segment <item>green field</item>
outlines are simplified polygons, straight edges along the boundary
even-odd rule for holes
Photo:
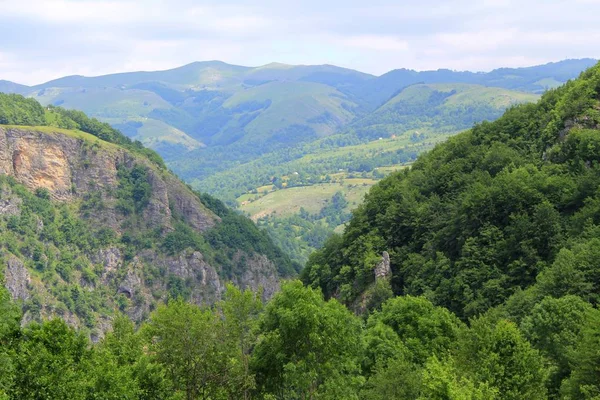
[[[310,213],[317,213],[323,208],[336,192],[342,192],[345,196],[349,203],[349,210],[355,208],[363,199],[364,195],[368,190],[376,181],[372,179],[346,179],[341,183],[317,184],[309,186],[297,187],[273,191],[251,202],[247,194],[239,198],[240,202],[239,209],[249,216],[254,220],[271,215],[279,217],[285,217],[298,213],[302,207]]]

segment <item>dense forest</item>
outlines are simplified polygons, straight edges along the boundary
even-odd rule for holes
[[[6,291],[0,291],[0,398],[5,399],[323,399],[539,399],[554,398],[591,399],[598,394],[597,370],[600,360],[597,354],[600,312],[578,296],[548,297],[536,304],[518,324],[492,313],[464,323],[450,312],[421,297],[403,296],[388,300],[365,320],[356,316],[334,299],[325,302],[320,291],[303,286],[299,281],[290,281],[265,307],[256,294],[229,286],[224,300],[213,308],[201,308],[175,299],[158,308],[138,330],[126,317],[115,317],[112,331],[94,345],[59,319],[20,327],[20,310],[9,301]]]
[[[395,295],[416,296],[450,312],[473,329],[484,329],[486,334],[499,338],[507,334],[504,329],[515,329],[543,360],[537,366],[550,398],[591,399],[600,396],[597,351],[599,333],[597,319],[599,268],[599,223],[598,190],[600,186],[600,64],[584,72],[581,77],[545,94],[538,103],[515,106],[496,122],[485,122],[437,147],[417,160],[411,169],[386,178],[373,188],[356,211],[344,234],[332,237],[321,251],[314,253],[302,273],[302,279],[307,285],[321,289],[327,299],[335,297],[353,309],[378,308],[382,298]],[[483,371],[490,365],[509,367],[501,358],[478,360],[477,355],[486,348],[507,348],[490,344],[485,334],[479,333],[470,338],[471,360],[462,360],[459,354],[438,360],[444,368],[462,368],[461,362],[471,362]],[[374,280],[373,268],[384,250],[390,254],[392,277],[389,286]],[[545,396],[539,387],[534,394],[517,394],[507,387],[497,387],[500,398],[536,398]],[[494,378],[487,376],[479,383],[494,386]],[[463,371],[463,377],[474,378],[477,374]],[[520,374],[531,379],[536,374]],[[521,345],[510,344],[514,350]]]

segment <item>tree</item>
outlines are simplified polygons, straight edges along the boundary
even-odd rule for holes
[[[465,375],[471,377],[476,382],[488,383],[492,388],[496,388],[501,395],[503,400],[532,399],[543,399],[547,398],[545,385],[548,372],[543,359],[537,350],[533,349],[530,344],[523,336],[515,324],[507,320],[493,321],[484,316],[471,321],[471,327],[461,335],[457,357],[457,368]]]
[[[381,359],[376,365],[371,376],[369,377],[361,391],[361,399],[370,400],[393,400],[416,399],[419,395],[421,391],[421,383],[422,367],[415,364],[400,353],[399,355],[385,360]]]
[[[361,323],[347,309],[335,300],[325,302],[320,291],[304,287],[298,280],[282,284],[282,290],[269,302],[260,323],[260,335],[253,353],[252,368],[256,374],[257,386],[260,390],[282,399],[337,399],[341,398],[350,399],[357,398],[357,390],[362,382],[359,364],[362,352]]]
[[[195,305],[186,303],[181,300],[173,300],[167,305],[162,305],[151,315],[150,320],[144,328],[150,352],[154,355],[153,359],[164,366],[175,390],[183,392],[188,400],[218,398],[224,391],[229,380],[230,364],[233,348],[228,342],[223,319],[208,309],[202,309]]]
[[[404,296],[391,299],[383,303],[381,312],[375,313],[369,318],[369,325],[375,325],[378,321],[393,329],[407,348],[414,362],[422,365],[432,355],[443,355],[452,347],[459,337],[462,324],[454,315],[444,308],[434,306],[430,301],[422,297]]]
[[[8,291],[2,286],[0,286],[0,399],[4,399],[3,398],[12,386],[14,378],[14,348],[18,343],[20,328],[21,313],[17,305],[12,302]]]
[[[56,319],[40,324],[34,323],[25,329],[14,359],[15,369],[15,377],[14,384],[10,392],[11,397],[22,399],[85,399],[88,383],[81,363],[90,356],[87,339],[82,335],[66,325],[64,321]]]
[[[550,394],[552,398],[557,398],[562,380],[569,376],[571,372],[571,365],[578,365],[580,360],[573,358],[575,347],[582,339],[583,331],[589,326],[600,323],[600,311],[596,310],[588,303],[576,296],[569,295],[558,299],[548,297],[536,304],[528,316],[521,322],[521,329],[532,344],[536,348],[551,361],[551,373],[549,383]]]
[[[599,378],[600,374],[600,321],[598,318],[598,311],[594,310],[594,315],[581,329],[582,339],[576,344],[571,358],[572,372],[570,377],[564,381],[561,390],[562,398],[577,400],[594,400],[600,398],[600,382]]]
[[[426,363],[423,373],[421,390],[421,394],[417,400],[492,400],[501,398],[497,389],[491,387],[486,383],[475,384],[469,377],[461,376],[457,370],[451,357],[443,362],[434,356]]]
[[[258,319],[263,308],[261,297],[262,293],[254,293],[249,289],[243,291],[228,283],[225,295],[225,300],[221,302],[220,308],[225,318],[225,325],[227,333],[231,341],[231,345],[236,347],[235,352],[236,356],[239,361],[237,377],[232,382],[230,390],[236,394],[236,398],[250,399],[250,391],[255,387],[254,377],[250,370],[250,363],[251,351],[256,339],[258,324]]]

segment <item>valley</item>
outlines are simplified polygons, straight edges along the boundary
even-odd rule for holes
[[[79,109],[115,127],[131,138],[159,152],[170,169],[197,190],[217,197],[259,223],[296,263],[304,264],[311,251],[321,246],[326,237],[333,232],[341,232],[351,213],[361,202],[369,187],[393,170],[408,166],[423,152],[481,121],[497,119],[507,108],[520,103],[535,101],[541,92],[574,77],[594,60],[583,59],[517,69],[500,69],[485,73],[458,72],[447,70],[427,71],[395,70],[378,77],[334,66],[295,66],[274,63],[255,68],[230,65],[220,62],[200,62],[165,71],[128,73],[94,77],[66,77],[33,87],[4,83],[5,90],[20,93],[48,105]],[[321,214],[338,192],[344,199],[344,207],[339,210],[340,218],[326,220]]]
[[[0,259],[3,265],[0,298],[0,398],[151,399],[307,398],[372,400],[483,399],[591,400],[600,390],[598,379],[600,204],[598,196],[600,185],[600,64],[537,100],[509,107],[498,120],[482,122],[465,131],[413,128],[373,140],[338,133],[306,144],[292,157],[269,153],[277,172],[251,182],[235,201],[259,226],[208,194],[195,191],[170,172],[161,156],[108,125],[77,111],[41,104],[17,94],[0,94]],[[439,119],[424,112],[423,119],[434,125],[457,113]],[[255,167],[267,168],[266,162],[258,157]]]
[[[360,1],[22,0],[0,0],[0,400],[600,400],[600,29],[600,1]]]

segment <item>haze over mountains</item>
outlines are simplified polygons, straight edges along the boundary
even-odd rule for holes
[[[236,143],[261,147],[263,152],[283,144],[311,140],[334,133],[383,106],[404,88],[414,84],[464,83],[538,94],[576,76],[584,69],[594,64],[592,59],[562,61],[534,67],[513,69],[502,68],[486,73],[460,72],[444,70],[418,72],[404,69],[393,70],[379,77],[352,70],[329,65],[315,66],[296,66],[274,63],[255,68],[231,65],[219,61],[197,62],[167,71],[124,73],[95,77],[69,76],[31,87],[0,80],[0,91],[18,93],[36,98],[43,104],[50,104],[79,109],[119,128],[128,135],[158,150],[168,157],[173,150],[192,149],[208,146],[229,146]],[[511,93],[499,93],[508,99],[503,106],[522,99]],[[490,92],[483,101],[496,95]]]

